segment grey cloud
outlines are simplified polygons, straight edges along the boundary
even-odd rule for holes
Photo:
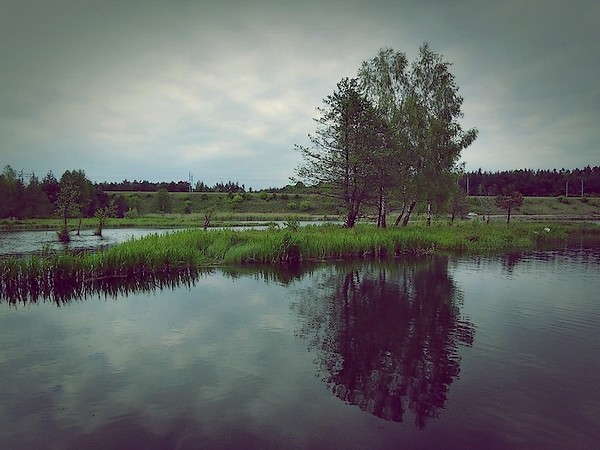
[[[221,177],[246,182],[252,178],[268,185],[285,185],[298,161],[293,145],[306,143],[306,134],[314,131],[315,109],[343,76],[354,76],[361,61],[372,56],[380,46],[390,46],[414,58],[421,43],[426,40],[451,63],[464,99],[464,127],[477,126],[481,136],[463,155],[468,169],[536,168],[545,165],[570,167],[594,164],[598,154],[597,99],[600,95],[597,80],[600,5],[593,1],[477,2],[473,1],[337,2],[170,2],[164,1],[92,2],[61,0],[53,2],[5,2],[1,9],[0,56],[5,68],[0,75],[0,151],[4,163],[28,171],[60,173],[67,168],[80,167],[96,181],[122,178],[157,179],[185,178],[189,170],[210,173],[229,172]]]

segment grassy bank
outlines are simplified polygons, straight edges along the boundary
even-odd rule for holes
[[[242,231],[222,230],[190,230],[178,231],[165,235],[153,235],[121,244],[103,251],[75,255],[60,254],[20,259],[14,258],[0,261],[0,298],[24,298],[66,289],[84,289],[106,279],[146,280],[154,276],[174,275],[212,266],[254,262],[282,264],[313,260],[349,259],[375,259],[396,258],[408,254],[427,254],[435,252],[474,252],[483,253],[530,249],[543,244],[562,245],[567,238],[579,235],[600,240],[600,227],[592,225],[519,223],[508,226],[498,223],[466,223],[456,226],[417,226],[381,230],[369,225],[362,225],[350,230],[331,225],[302,227],[297,229],[291,221],[289,227]]]
[[[203,228],[206,211],[213,211],[210,222],[211,227],[229,226],[274,221],[284,221],[290,218],[306,221],[324,220],[329,221],[343,221],[343,211],[329,199],[312,194],[244,194],[238,202],[226,194],[210,193],[172,193],[172,213],[157,213],[155,202],[156,193],[122,193],[132,204],[136,205],[135,214],[129,214],[124,218],[108,218],[106,228]],[[600,220],[600,198],[582,198],[562,197],[525,197],[524,202],[520,209],[513,212],[513,221],[538,220],[544,221],[577,220]],[[61,219],[29,219],[25,220],[7,219],[0,220],[0,230],[55,230],[61,226]],[[467,210],[480,216],[491,214],[493,220],[505,221],[505,212],[494,205],[494,197],[483,197],[469,196],[467,200]],[[80,225],[82,229],[96,229],[98,222],[96,218],[84,218]],[[425,205],[418,204],[412,220],[417,223],[423,217]],[[375,210],[367,208],[363,211],[363,222],[376,219]],[[71,219],[68,227],[75,231],[79,226],[78,219]],[[448,214],[440,214],[433,219],[446,223],[448,219]],[[388,223],[393,223],[398,213],[393,209],[388,217]],[[191,213],[182,213],[189,201]]]
[[[131,218],[108,218],[105,228],[202,228],[204,224],[204,214],[152,214]],[[332,221],[341,220],[338,216],[318,215],[295,213],[246,213],[218,212],[211,215],[210,227],[217,227],[242,225],[247,226],[261,224],[268,222],[282,222],[290,219],[304,221]],[[51,219],[0,220],[0,231],[29,231],[58,230],[62,224],[62,219],[53,218]],[[96,229],[99,220],[95,218],[83,218],[80,226],[82,230]],[[78,219],[71,219],[68,224],[70,231],[74,232],[79,228]]]
[[[558,197],[524,197],[523,205],[518,210],[512,213],[522,216],[521,219],[526,219],[535,216],[549,216],[561,218],[600,218],[600,198],[592,198],[568,197],[560,196]],[[469,211],[481,215],[488,214],[504,216],[505,212],[494,204],[494,197],[469,196],[467,200]]]

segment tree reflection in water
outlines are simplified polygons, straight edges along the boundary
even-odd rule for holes
[[[298,336],[309,340],[310,347],[318,351],[319,374],[338,398],[382,418],[400,423],[407,408],[415,413],[415,423],[418,428],[424,428],[428,418],[437,417],[446,400],[449,386],[458,376],[460,369],[459,345],[472,346],[475,326],[460,315],[462,296],[448,273],[448,260],[444,258],[429,258],[420,260],[383,265],[375,264],[329,266],[318,272],[315,283],[299,293],[299,298],[291,306],[303,320]]]

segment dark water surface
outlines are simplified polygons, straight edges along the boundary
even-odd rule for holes
[[[496,257],[455,258],[435,257],[382,264],[333,264],[277,272],[262,268],[211,271],[166,289],[124,291],[117,294],[98,293],[83,299],[20,303],[0,302],[0,448],[453,448],[520,449],[545,448],[597,448],[600,437],[600,249],[567,249]]]
[[[65,250],[74,251],[103,249],[133,239],[137,239],[150,234],[161,234],[176,231],[172,229],[126,228],[119,229],[104,229],[102,237],[94,235],[94,230],[82,230],[78,236],[74,231],[70,233],[71,240],[67,245],[58,240],[57,232],[53,230],[37,231],[0,231],[0,257],[14,255],[24,255],[40,253],[48,251],[61,251]]]
[[[70,234],[71,241],[66,244],[59,241],[56,230],[33,231],[29,230],[17,231],[6,231],[0,230],[0,258],[12,256],[23,256],[45,252],[68,251],[85,251],[101,250],[132,239],[136,239],[153,234],[162,234],[175,232],[184,228],[104,228],[101,236],[96,236],[92,229],[81,230],[79,236],[72,230]],[[267,222],[262,223],[258,221],[251,226],[214,227],[210,229],[219,229],[224,228],[236,230],[257,229],[266,229],[271,223],[281,228],[285,226],[283,221]],[[300,221],[299,226],[314,225],[322,225],[324,221]]]

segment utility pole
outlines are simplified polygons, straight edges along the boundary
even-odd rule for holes
[[[581,182],[581,197],[583,200],[584,196],[584,181],[582,177]]]
[[[193,192],[193,175],[190,171],[189,173],[188,181],[189,183],[189,191],[190,193]]]
[[[568,181],[566,181],[565,196],[568,197]]]

